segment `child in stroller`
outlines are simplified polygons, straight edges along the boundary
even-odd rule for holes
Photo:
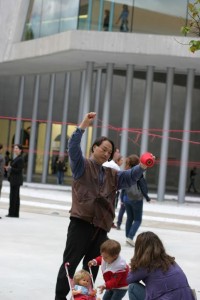
[[[73,279],[70,278],[68,273],[67,264],[66,266],[67,275],[69,282],[69,284],[71,289],[72,299],[77,300],[99,300],[101,299],[97,298],[96,297],[97,290],[94,287],[92,276],[88,271],[82,269],[76,272],[74,275]]]

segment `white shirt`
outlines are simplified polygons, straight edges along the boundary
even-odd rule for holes
[[[102,164],[104,165],[102,166],[112,168],[118,171],[120,171],[120,167],[113,161],[115,160],[110,160],[112,161],[108,161]]]

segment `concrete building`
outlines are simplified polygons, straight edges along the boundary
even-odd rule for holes
[[[67,155],[67,140],[74,128],[88,111],[97,111],[97,120],[84,136],[82,145],[84,153],[88,155],[91,142],[97,135],[108,135],[120,149],[123,156],[133,153],[141,154],[146,151],[154,153],[157,158],[156,166],[148,171],[147,177],[150,187],[158,191],[158,199],[162,200],[166,191],[174,191],[178,193],[179,202],[184,202],[185,192],[187,185],[189,169],[195,165],[199,167],[200,120],[199,116],[200,104],[200,53],[193,54],[189,52],[188,45],[190,38],[181,36],[180,29],[187,21],[187,0],[162,0],[158,1],[120,0],[113,1],[95,0],[2,0],[0,4],[0,115],[1,141],[10,152],[12,144],[22,141],[22,131],[31,126],[30,138],[25,145],[27,156],[26,180],[30,182],[35,180],[35,174],[41,183],[49,182],[49,176],[53,171],[53,165],[57,155]],[[106,9],[109,13],[106,27],[104,22]],[[127,11],[122,13],[123,8]]]

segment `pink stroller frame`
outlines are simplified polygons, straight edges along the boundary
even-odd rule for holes
[[[68,268],[69,264],[70,265],[69,263],[65,263],[66,276],[67,276],[70,289],[71,295],[71,299],[74,300],[75,300],[75,298],[72,293],[73,287],[74,287],[74,283],[72,278],[70,278]],[[90,267],[89,266],[89,271],[91,279],[91,286],[89,287],[89,291],[91,291],[95,289],[94,284],[94,282],[92,272]],[[97,297],[95,296],[87,296],[88,298],[88,300],[97,300]]]

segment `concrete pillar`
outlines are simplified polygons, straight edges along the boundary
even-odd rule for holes
[[[129,128],[130,110],[130,106],[132,94],[133,84],[133,78],[134,66],[132,65],[128,65],[127,67],[126,80],[125,93],[124,108],[122,122],[122,128],[125,130],[122,130],[121,137],[120,151],[123,157],[127,157],[128,137],[129,132],[128,134],[127,128]]]
[[[112,63],[108,63],[107,66],[106,82],[105,86],[104,101],[103,109],[102,124],[102,128],[101,135],[104,136],[108,136],[108,128],[110,112],[110,103],[112,95],[112,91],[113,73],[113,67],[114,65]]]
[[[192,101],[192,96],[194,84],[195,71],[193,69],[189,69],[188,72],[187,78],[186,97],[185,112],[183,129],[182,146],[181,154],[180,169],[179,181],[178,192],[178,202],[183,203],[185,200],[185,194],[187,178],[188,162],[189,147],[190,133],[191,121]]]
[[[144,152],[148,151],[148,136],[149,130],[150,112],[151,104],[153,85],[153,81],[154,67],[152,66],[148,66],[147,69],[146,88],[145,93],[144,110],[143,121],[142,132],[141,145],[140,154],[144,153]]]
[[[63,103],[63,110],[62,123],[61,132],[60,149],[60,153],[59,151],[60,156],[64,156],[66,152],[67,149],[66,148],[67,130],[67,118],[69,102],[70,83],[70,81],[71,75],[69,71],[65,76],[64,96]]]
[[[167,71],[167,80],[166,84],[165,101],[164,116],[163,127],[162,142],[161,146],[160,165],[159,169],[158,188],[158,193],[157,197],[158,201],[164,201],[165,191],[166,178],[167,168],[168,155],[169,135],[170,124],[171,106],[172,96],[174,77],[174,69],[172,68],[168,68]]]
[[[35,153],[37,137],[37,132],[38,124],[36,120],[37,120],[38,109],[39,95],[40,77],[38,74],[35,78],[34,97],[33,104],[32,119],[31,128],[30,141],[28,158],[27,175],[27,182],[31,182],[32,181],[32,177],[34,165],[34,160],[36,153]]]
[[[52,120],[53,104],[54,98],[55,80],[55,74],[51,74],[50,82],[49,101],[48,111],[46,128],[45,143],[44,155],[43,166],[42,179],[42,183],[46,183],[47,179],[49,164],[50,150],[51,140],[52,124]]]
[[[20,80],[20,84],[19,97],[17,111],[17,116],[15,135],[14,144],[18,144],[20,143],[20,139],[22,124],[22,113],[23,107],[24,91],[25,77],[23,76],[21,76]]]
[[[93,124],[93,133],[92,137],[93,136],[92,140],[94,141],[97,137],[97,133],[98,119],[99,111],[100,97],[101,87],[102,73],[102,69],[98,69],[96,75],[96,82],[95,97],[95,101],[94,110],[97,114],[97,116],[94,121]]]
[[[91,96],[92,86],[93,68],[94,63],[92,62],[87,62],[86,73],[85,85],[83,103],[84,103],[83,107],[82,116],[82,120],[86,113],[88,113],[90,110],[90,106]],[[81,142],[81,146],[83,154],[86,155],[87,146],[88,134],[88,130],[86,130],[82,138]]]

